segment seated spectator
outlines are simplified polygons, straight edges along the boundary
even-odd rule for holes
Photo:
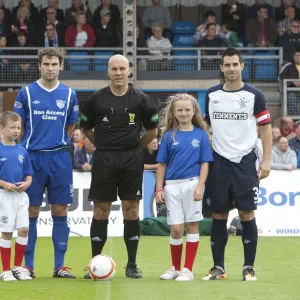
[[[64,12],[63,10],[58,8],[59,2],[59,0],[48,0],[48,7],[42,9],[40,13],[40,20],[43,21],[47,20],[47,12],[48,8],[52,8],[55,10],[56,14],[56,20],[61,24],[65,25],[65,19]]]
[[[194,35],[195,43],[197,45],[199,41],[203,39],[207,34],[207,30],[206,28],[208,24],[215,24],[216,28],[216,35],[219,35],[221,28],[219,24],[216,24],[216,16],[214,12],[210,10],[207,10],[205,14],[205,23],[204,23],[197,27],[196,32]]]
[[[84,147],[81,149],[75,152],[74,159],[74,163],[73,168],[78,171],[90,172],[92,170],[92,166],[93,154],[96,148],[95,147],[89,140],[87,137],[84,137]]]
[[[277,25],[278,31],[279,36],[281,36],[289,29],[289,25],[291,21],[295,19],[295,10],[292,6],[285,8],[285,18],[279,21]]]
[[[29,11],[27,7],[23,6],[19,6],[17,10],[16,18],[13,21],[11,28],[12,34],[13,34],[12,39],[12,44],[17,44],[17,33],[21,31],[25,32],[26,36],[26,41],[33,46],[35,46],[37,38],[35,25],[29,18]]]
[[[38,44],[41,46],[45,46],[44,45],[45,38],[47,34],[46,30],[47,24],[48,24],[52,23],[55,27],[56,40],[55,44],[58,44],[60,48],[61,47],[64,46],[65,28],[64,22],[63,24],[62,22],[57,19],[56,10],[51,6],[49,6],[46,10],[46,19],[42,21],[41,22],[39,29],[39,40]]]
[[[285,79],[300,79],[300,73],[299,75],[300,65],[300,47],[299,50],[295,50],[293,54],[293,62],[290,62],[284,65],[279,75],[279,79],[282,81]],[[290,115],[299,115],[300,113],[300,98],[299,100],[300,93],[298,92],[292,91],[288,91],[287,94],[287,113]],[[296,81],[292,82],[288,82],[287,85],[290,87],[300,87],[300,81]]]
[[[246,40],[248,43],[248,47],[271,47],[275,45],[278,37],[276,24],[273,18],[268,18],[268,9],[266,5],[258,5],[257,8],[257,17],[248,21],[246,26],[246,30],[245,34]]]
[[[86,16],[84,12],[78,12],[76,18],[76,24],[69,25],[65,33],[65,45],[68,47],[93,47],[95,43],[96,39],[96,37],[93,29],[91,25],[87,24],[86,23]]]
[[[168,70],[172,69],[172,62],[170,57],[170,53],[172,48],[172,44],[170,43],[169,39],[162,36],[163,32],[163,27],[162,25],[158,25],[154,27],[153,27],[152,31],[153,35],[149,38],[147,42],[147,46],[149,49],[149,54],[154,56],[150,58],[149,59],[148,64],[149,70],[153,71],[154,70]]]
[[[19,9],[21,7],[26,7],[28,10],[28,18],[34,25],[38,26],[40,18],[39,17],[39,12],[37,8],[32,2],[31,0],[20,0],[18,6],[14,7],[13,11],[12,12],[12,19],[14,20],[17,18]]]
[[[88,5],[83,5],[81,2],[81,0],[72,0],[72,5],[71,7],[66,9],[65,12],[66,25],[68,26],[72,24],[76,24],[76,17],[79,12],[84,12],[84,13],[86,17],[86,23],[91,24],[92,24],[92,17],[93,19],[92,13]]]
[[[142,19],[146,38],[150,37],[153,27],[157,25],[162,25],[163,27],[163,36],[167,38],[168,38],[169,42],[173,40],[173,34],[171,29],[172,27],[172,22],[169,10],[168,8],[160,4],[160,0],[152,0],[152,6],[149,7],[145,9]]]
[[[281,136],[280,129],[277,127],[273,127],[272,130],[272,144],[275,145],[276,145],[277,138],[280,136]]]
[[[1,6],[0,8],[0,36],[5,36],[8,40],[11,36],[11,19],[10,22],[7,22],[5,18],[5,11]]]
[[[288,7],[293,7],[295,11],[295,17],[298,19],[300,19],[300,11],[298,7],[294,5],[295,1],[293,0],[283,0],[281,5],[280,7],[276,7],[275,14],[275,21],[277,22],[285,18],[285,9]]]
[[[104,8],[100,11],[101,17],[101,19],[100,24],[94,24],[95,31],[96,35],[96,47],[116,47],[119,45],[119,41],[117,33],[117,25],[114,25],[116,24],[110,22],[111,18],[111,13],[109,9],[105,8]]]
[[[143,149],[144,165],[144,170],[157,170],[158,163],[157,163],[156,159],[158,152],[158,140],[159,139],[155,138],[148,144],[146,148]]]
[[[136,44],[137,48],[145,48],[147,47],[145,39],[140,36],[140,28],[137,24],[136,29]],[[147,68],[148,62],[146,58],[137,58],[137,70],[140,71],[147,71]],[[146,50],[137,50],[137,56],[145,56],[149,55],[149,52]]]
[[[64,41],[58,41],[60,40],[57,33],[56,28],[57,27],[53,24],[55,23],[48,23],[46,26],[44,36],[41,36],[40,41],[39,39],[38,45],[42,47],[55,47],[55,48],[64,46]]]
[[[236,32],[230,31],[228,23],[224,23],[221,25],[221,29],[219,33],[219,37],[223,38],[225,41],[228,47],[237,47],[238,45],[238,37]]]
[[[298,154],[299,154],[300,150],[300,122],[296,123],[296,126],[295,137],[289,139],[289,147]]]
[[[9,63],[8,59],[4,58],[2,58],[0,62],[0,78],[1,82],[3,82],[7,80],[7,76],[9,75]],[[9,54],[7,50],[5,50],[5,48],[7,44],[7,40],[6,36],[2,35],[2,37],[0,34],[0,54],[1,56]]]
[[[257,17],[257,8],[262,5],[265,6],[268,12],[268,16],[271,17],[273,17],[273,7],[265,2],[265,0],[255,0],[255,4],[248,8],[247,15],[247,20],[254,19]],[[281,20],[283,18],[282,16]]]
[[[79,128],[78,128],[74,130],[72,137],[72,143],[74,148],[74,152],[75,152],[82,149],[84,145],[84,136],[82,130]]]
[[[294,122],[291,117],[287,116],[283,116],[281,119],[281,125],[280,130],[281,136],[285,137],[288,139],[295,137],[296,128],[296,124]]]
[[[240,36],[244,36],[245,32],[245,25],[244,27],[246,20],[246,12],[243,4],[240,4],[238,1],[234,0],[227,0],[227,4],[222,4],[222,15],[221,20],[222,18],[222,24],[224,24],[225,23],[229,25],[229,29],[235,32]]]
[[[97,7],[94,12],[93,17],[93,24],[100,24],[102,18],[100,13],[102,9],[106,8],[110,10],[111,14],[111,18],[110,22],[116,26],[119,25],[121,17],[120,11],[117,5],[112,4],[112,0],[100,0],[101,5]]]
[[[299,32],[300,25],[300,21],[296,19],[294,19],[290,22],[288,30],[280,37],[279,42],[279,46],[283,48],[283,61],[286,62],[293,62],[293,53],[296,49],[300,49],[300,30]]]
[[[11,25],[12,21],[12,15],[9,9],[5,7],[4,2],[4,0],[0,0],[0,9],[2,9],[4,14],[4,24],[5,24],[9,27]]]
[[[272,152],[272,156],[271,169],[280,170],[286,170],[291,171],[297,168],[297,160],[296,153],[292,150],[290,149],[287,138],[283,136],[279,136],[277,140],[276,147],[273,147]]]

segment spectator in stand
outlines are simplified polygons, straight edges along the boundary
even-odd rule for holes
[[[74,152],[75,152],[82,149],[84,145],[84,136],[82,130],[79,128],[78,128],[74,130],[72,138],[72,144],[74,148]]]
[[[158,140],[159,139],[155,138],[148,144],[146,148],[143,149],[144,165],[144,170],[157,170],[157,168],[158,164],[156,160],[158,152]]]
[[[243,4],[240,4],[238,1],[234,0],[227,0],[227,4],[222,4],[222,16],[221,14],[222,24],[227,23],[225,24],[229,24],[230,31],[231,30],[237,32],[238,36],[244,36],[245,32],[245,26],[244,26],[246,22],[246,12]]]
[[[279,21],[277,25],[278,31],[279,36],[282,36],[289,28],[290,23],[294,18],[295,20],[295,10],[292,6],[285,8],[285,18]]]
[[[140,34],[141,34],[139,25],[137,25],[136,28],[136,44],[137,48],[146,48],[147,46],[145,39],[140,36]],[[137,67],[138,71],[147,71],[147,68],[148,62],[146,58],[137,58]],[[145,56],[149,55],[149,52],[146,50],[137,50],[137,56]]]
[[[277,127],[273,127],[272,130],[272,135],[273,145],[276,145],[276,142],[279,136],[281,136],[281,133],[279,128]]]
[[[238,37],[236,32],[232,31],[230,31],[230,28],[228,23],[222,23],[220,32],[219,33],[219,37],[223,38],[228,46],[229,47],[237,47],[239,43],[238,42]]]
[[[281,6],[276,8],[275,13],[275,21],[277,22],[285,18],[285,9],[288,7],[293,7],[295,11],[295,17],[298,19],[300,19],[300,11],[298,7],[294,5],[295,1],[293,0],[283,0]]]
[[[119,25],[121,17],[120,11],[117,5],[112,4],[112,1],[110,0],[100,0],[100,6],[97,7],[94,12],[93,17],[93,24],[100,24],[102,18],[101,13],[100,15],[101,10],[105,8],[110,10],[111,14],[111,18],[110,22],[115,25]]]
[[[273,7],[269,4],[268,4],[263,0],[255,0],[255,4],[248,8],[247,14],[247,18],[248,20],[253,19],[255,19],[257,15],[257,8],[262,5],[265,6],[268,12],[268,15],[271,19],[273,16]],[[284,17],[285,16],[281,17],[284,18]]]
[[[92,47],[95,45],[96,37],[93,29],[91,25],[90,24],[86,24],[86,14],[83,12],[78,12],[76,16],[76,24],[70,24],[65,33],[65,45],[68,47]]]
[[[5,7],[4,2],[3,0],[0,0],[0,9],[2,9],[4,14],[4,24],[7,24],[5,25],[10,26],[12,22],[12,15],[10,11],[10,10]]]
[[[40,13],[40,20],[43,21],[48,19],[47,16],[47,14],[48,8],[52,8],[55,10],[56,14],[56,20],[61,24],[65,25],[65,19],[64,12],[63,10],[58,8],[59,4],[59,0],[48,0],[48,7],[42,9]]]
[[[163,26],[161,25],[157,25],[152,28],[152,32],[153,34],[147,41],[147,47],[149,48],[149,52],[153,57],[149,58],[148,64],[149,70],[153,71],[155,70],[159,71],[164,70],[168,70],[172,69],[172,61],[170,57],[172,46],[168,38],[163,37]]]
[[[297,157],[295,151],[291,150],[288,143],[288,139],[284,136],[280,136],[277,140],[276,147],[273,147],[272,152],[272,156],[271,169],[280,170],[286,170],[291,171],[297,168]]]
[[[73,168],[78,171],[89,172],[91,172],[92,168],[92,166],[93,154],[96,148],[95,147],[89,140],[87,137],[84,137],[84,147],[76,152],[75,151]]]
[[[207,34],[207,30],[206,28],[208,24],[215,24],[216,28],[216,35],[219,35],[221,29],[220,25],[216,23],[216,15],[213,11],[209,10],[205,12],[205,23],[204,23],[197,27],[196,32],[194,35],[195,43],[197,45],[199,41],[203,39]]]
[[[28,10],[28,19],[36,26],[38,26],[40,21],[39,12],[37,8],[38,7],[35,7],[31,0],[21,0],[18,5],[19,6],[14,7],[13,11],[12,12],[12,18],[13,20],[17,18],[18,16],[18,12],[20,7],[26,7]]]
[[[296,125],[295,137],[289,139],[289,147],[299,155],[300,151],[300,122],[297,122]]]
[[[300,79],[300,48],[299,48],[294,51],[293,56],[293,62],[290,62],[284,65],[279,75],[279,79],[282,81],[285,79]],[[300,97],[300,92],[291,91],[287,91],[287,113],[290,115],[299,115],[300,113],[300,102],[299,95]],[[287,86],[292,87],[300,87],[300,81],[295,81],[293,82],[289,82],[288,81]]]
[[[111,23],[111,13],[109,9],[108,8],[104,8],[100,11],[101,19],[100,24],[94,24],[95,31],[96,35],[96,47],[116,47],[120,44],[117,32],[118,32],[117,25],[113,23]]]
[[[48,48],[49,47],[55,47],[55,48],[64,46],[64,39],[60,38],[60,37],[57,32],[56,27],[54,24],[55,23],[48,23],[45,28],[45,32],[43,36],[41,36],[38,42],[38,44],[39,46]]]
[[[9,73],[9,63],[8,59],[4,58],[3,57],[0,61],[0,78],[1,82],[5,82],[7,80],[7,76]],[[7,50],[5,50],[5,48],[7,44],[7,40],[6,36],[2,35],[0,35],[0,54],[1,56],[9,54]]]
[[[171,29],[172,27],[172,22],[169,10],[168,8],[160,4],[160,0],[152,0],[152,6],[149,7],[145,9],[142,19],[146,38],[150,37],[151,35],[151,31],[153,34],[153,27],[157,25],[162,25],[163,27],[163,36],[167,38],[168,38],[169,42],[173,40],[173,34]]]
[[[285,137],[288,139],[295,137],[296,127],[296,125],[291,117],[287,116],[283,116],[281,119],[281,125],[280,130],[281,136]]]
[[[257,5],[257,17],[248,21],[246,28],[245,36],[248,43],[248,47],[271,47],[275,45],[278,37],[276,24],[273,18],[268,18],[268,6],[264,5]]]
[[[36,45],[37,37],[36,29],[35,25],[29,18],[29,11],[27,7],[23,6],[19,6],[17,10],[16,18],[14,19],[11,27],[12,35],[12,44],[17,44],[17,33],[21,31],[25,32],[26,36],[26,43],[31,45],[34,46]]]
[[[300,25],[300,21],[296,19],[294,19],[290,22],[288,30],[280,37],[279,42],[279,46],[282,47],[283,51],[283,61],[286,62],[293,62],[293,54],[296,49],[300,49],[300,30],[299,32]]]
[[[71,7],[66,9],[65,12],[66,25],[68,26],[72,24],[76,24],[76,17],[78,12],[84,12],[84,13],[86,17],[86,23],[91,24],[92,24],[92,17],[93,19],[92,13],[90,9],[87,4],[83,5],[81,2],[81,0],[72,0],[72,5]]]
[[[53,47],[58,47],[64,46],[65,30],[65,24],[58,20],[57,17],[57,11],[51,6],[49,6],[46,10],[46,19],[42,21],[41,22],[39,29],[39,40],[38,44],[41,46],[47,47],[49,46],[45,46],[47,41],[46,42],[47,36],[50,38],[51,42],[50,44],[52,44],[52,40],[56,46]],[[47,25],[50,24],[50,23],[54,25],[55,33],[56,34],[52,35],[52,30],[48,26],[49,32],[47,32]]]
[[[0,9],[0,34],[1,36],[5,36],[9,39],[11,36],[11,19],[10,22],[7,22],[5,16],[5,11],[1,6]]]

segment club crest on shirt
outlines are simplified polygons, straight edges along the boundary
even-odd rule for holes
[[[129,124],[135,124],[135,113],[129,113]]]
[[[199,140],[195,139],[193,139],[191,143],[194,148],[197,148],[201,145],[200,144]]]
[[[24,158],[24,157],[21,153],[18,157],[19,162],[22,164],[23,164]]]
[[[64,108],[66,101],[60,100],[56,100],[56,103],[59,109],[60,107],[60,109]]]
[[[241,97],[238,102],[241,108],[246,108],[248,103],[248,101],[245,97]]]

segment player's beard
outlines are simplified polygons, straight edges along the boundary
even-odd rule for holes
[[[241,76],[239,73],[228,73],[230,74],[226,74],[225,79],[226,77],[226,81],[233,82],[240,80]],[[235,76],[230,76],[230,75],[234,75]]]

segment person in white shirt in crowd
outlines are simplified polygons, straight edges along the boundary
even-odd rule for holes
[[[291,171],[297,168],[297,157],[295,151],[291,150],[288,143],[288,139],[287,138],[283,136],[279,136],[277,140],[276,147],[273,147],[272,152],[272,156],[271,169],[280,170],[284,170]]]

